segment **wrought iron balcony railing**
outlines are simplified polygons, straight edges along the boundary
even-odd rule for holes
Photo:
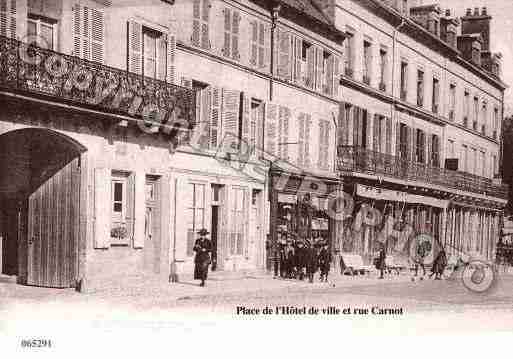
[[[192,128],[195,122],[195,91],[166,82],[146,77],[72,56],[45,49],[13,39],[0,36],[0,89],[30,96],[49,98],[56,101],[138,119],[155,122],[159,124],[181,122],[181,128],[187,125]]]
[[[490,179],[459,171],[455,171],[427,165],[422,163],[415,163],[398,157],[353,146],[339,146],[338,151],[338,170],[342,172],[356,172],[391,177],[403,180],[432,184],[464,191],[483,194],[504,199],[508,199],[508,186],[503,184],[500,185],[496,184]]]

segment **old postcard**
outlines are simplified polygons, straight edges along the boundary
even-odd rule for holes
[[[488,356],[511,339],[513,324],[513,208],[509,186],[513,178],[513,21],[513,1],[501,0],[337,0],[0,0],[0,338],[6,357],[94,352],[100,355],[138,355],[307,356],[433,356],[437,350],[451,356]],[[450,339],[463,335],[465,345],[454,346]]]

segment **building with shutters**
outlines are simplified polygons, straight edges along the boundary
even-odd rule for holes
[[[500,78],[500,54],[492,52],[490,34],[492,19],[486,8],[468,9],[463,17],[459,18],[437,6],[416,1],[362,1],[340,0],[335,5],[335,25],[346,32],[341,94],[342,100],[339,119],[338,168],[343,179],[344,192],[355,200],[352,215],[344,220],[339,241],[341,252],[359,253],[369,260],[378,243],[385,243],[389,254],[400,256],[405,246],[415,233],[429,233],[451,254],[469,253],[490,260],[494,260],[508,188],[500,183],[501,129],[505,85]]]

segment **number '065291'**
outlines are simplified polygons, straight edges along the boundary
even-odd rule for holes
[[[51,348],[52,346],[52,341],[47,339],[22,339],[21,342],[21,347],[28,348]]]

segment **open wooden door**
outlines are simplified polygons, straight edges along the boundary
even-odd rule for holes
[[[27,285],[60,288],[72,287],[76,284],[78,257],[79,227],[80,158],[76,157],[55,172],[52,176],[47,179],[30,194],[28,201],[28,221],[27,252],[28,258]]]

